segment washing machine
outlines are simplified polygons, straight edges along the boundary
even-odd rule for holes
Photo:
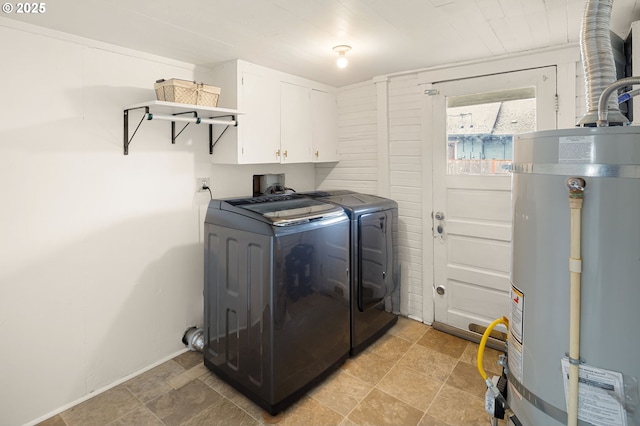
[[[354,356],[361,352],[381,336],[397,322],[399,307],[399,296],[400,268],[397,258],[397,237],[398,207],[395,201],[378,196],[358,193],[346,190],[306,192],[302,194],[313,199],[331,203],[342,208],[350,219],[350,286],[351,291],[350,310],[350,354]]]
[[[273,415],[285,409],[337,368],[348,358],[350,345],[349,266],[349,219],[343,209],[335,205],[294,194],[210,201],[205,222],[205,334],[204,363],[212,371],[257,404]]]

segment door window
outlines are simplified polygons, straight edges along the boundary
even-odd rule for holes
[[[446,115],[447,125],[447,175],[504,175],[509,173],[511,167],[513,148],[513,134],[536,131],[536,100],[535,87],[447,97]]]

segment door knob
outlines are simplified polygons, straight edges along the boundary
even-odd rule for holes
[[[445,293],[445,287],[441,285],[439,285],[436,289],[437,294],[442,295],[446,294]]]
[[[434,217],[435,217],[436,220],[444,220],[445,218],[445,214],[443,212],[439,211],[437,212],[436,212]]]

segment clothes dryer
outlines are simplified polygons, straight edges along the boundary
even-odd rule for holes
[[[352,356],[361,352],[382,335],[397,322],[400,267],[397,258],[397,229],[398,207],[395,201],[374,195],[362,194],[344,190],[318,191],[303,193],[307,197],[331,203],[344,209],[350,220],[350,295],[350,352]]]

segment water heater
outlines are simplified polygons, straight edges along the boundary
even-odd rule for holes
[[[579,413],[580,424],[609,425],[640,425],[638,386],[640,369],[640,127],[590,127],[538,132],[515,136],[513,174],[513,259],[508,352],[508,403],[522,424],[531,426],[567,424],[567,377],[569,338],[570,228],[569,193],[566,184],[567,178],[576,177],[584,179],[581,234],[581,282]]]

